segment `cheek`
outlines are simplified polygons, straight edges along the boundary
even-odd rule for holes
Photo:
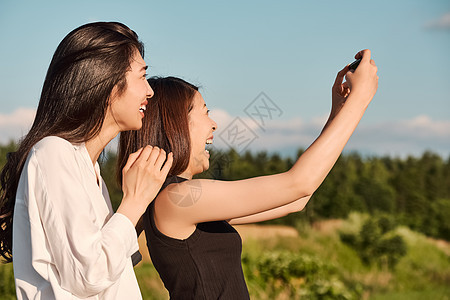
[[[136,110],[136,105],[135,103],[131,103],[130,98],[131,94],[127,94],[125,98],[118,99],[111,107],[115,116],[116,121],[125,123],[129,121],[131,119],[129,118],[134,118],[139,114],[139,110],[137,108]]]

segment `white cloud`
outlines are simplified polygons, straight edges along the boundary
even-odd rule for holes
[[[430,150],[447,158],[450,153],[450,120],[434,120],[424,114],[411,119],[383,122],[372,124],[360,124],[346,146],[345,151],[357,151],[365,154],[376,155],[390,155],[395,156],[420,155],[425,151]],[[300,148],[307,148],[319,135],[326,120],[326,115],[308,120],[297,118],[287,120],[277,119],[269,120],[264,129],[251,125],[253,121],[249,118],[241,117],[242,121],[250,127],[257,137],[249,145],[247,149],[255,151],[267,150],[292,155]],[[219,148],[228,148],[230,144],[223,140],[222,132],[235,118],[223,110],[219,110],[210,115],[219,124],[219,128],[215,135],[214,145]]]
[[[349,142],[348,146],[360,151],[375,154],[400,156],[413,155],[419,155],[428,150],[435,152],[446,158],[450,155],[450,120],[435,120],[425,115],[421,115],[411,119],[387,122],[362,126],[356,130],[354,135]]]
[[[432,21],[425,25],[426,28],[433,29],[441,29],[450,30],[450,12],[447,12],[438,19]]]
[[[433,121],[430,117],[425,115],[421,115],[413,119],[400,122],[399,126],[403,126],[411,132],[412,132],[416,135],[429,136],[440,138],[446,138],[450,137],[450,120],[442,121]]]
[[[16,141],[18,140],[29,131],[33,122],[35,116],[36,110],[32,108],[18,108],[10,114],[0,114],[0,144],[6,144],[12,140]]]
[[[360,124],[349,141],[345,149],[347,151],[356,151],[366,154],[399,156],[404,157],[408,155],[420,155],[427,150],[435,152],[446,158],[450,155],[450,120],[435,120],[425,114],[410,119],[366,124]],[[264,128],[259,127],[252,119],[246,116],[240,116],[240,121],[244,124],[254,138],[246,149],[253,151],[262,151],[277,152],[288,155],[294,155],[299,148],[306,148],[316,139],[326,121],[327,116],[321,116],[309,119],[295,118],[285,120],[276,118],[267,121]],[[27,108],[20,108],[10,114],[0,114],[0,144],[5,144],[12,140],[17,140],[27,133],[33,121],[35,114],[35,109]],[[215,134],[214,147],[222,149],[228,149],[230,144],[223,133],[231,123],[235,121],[237,116],[230,115],[226,110],[220,109],[211,110],[211,116],[219,126]],[[117,142],[115,139],[107,148],[115,151]]]

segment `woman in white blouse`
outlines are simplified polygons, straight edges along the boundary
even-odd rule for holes
[[[120,131],[140,129],[147,104],[153,93],[146,79],[146,65],[143,59],[143,46],[135,33],[123,24],[110,22],[98,22],[84,25],[74,30],[65,37],[56,50],[46,76],[35,119],[31,129],[21,142],[17,151],[10,154],[1,175],[0,214],[0,253],[7,262],[13,261],[17,299],[142,299],[133,269],[131,257],[138,249],[135,225],[160,188],[172,163],[172,156],[155,147],[147,146],[131,155],[123,171],[123,199],[116,213],[112,209],[107,190],[101,177],[97,160],[104,148]]]

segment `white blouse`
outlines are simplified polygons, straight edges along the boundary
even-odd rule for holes
[[[113,212],[107,189],[100,175],[98,163],[94,166],[84,145],[74,145],[63,139],[52,136],[41,140],[31,149],[21,175],[17,191],[13,222],[13,261],[17,299],[142,299],[131,261],[131,255],[138,250],[138,246],[136,232],[131,221],[123,215]],[[97,186],[97,177],[101,183]]]

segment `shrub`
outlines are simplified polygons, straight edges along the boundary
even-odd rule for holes
[[[380,216],[375,218],[367,219],[364,223],[359,233],[345,232],[340,232],[340,238],[343,243],[345,243],[354,249],[358,254],[362,262],[368,265],[376,263],[380,266],[394,269],[399,260],[407,253],[407,247],[403,238],[399,235],[393,234],[395,227],[394,219],[384,216]]]
[[[304,254],[300,254],[282,250],[282,251],[263,252],[258,258],[248,256],[244,254],[243,259],[244,268],[248,285],[253,286],[257,285],[271,299],[278,298],[282,295],[291,299],[359,299],[361,295],[361,288],[348,286],[340,279],[335,266],[325,263],[313,256]]]

